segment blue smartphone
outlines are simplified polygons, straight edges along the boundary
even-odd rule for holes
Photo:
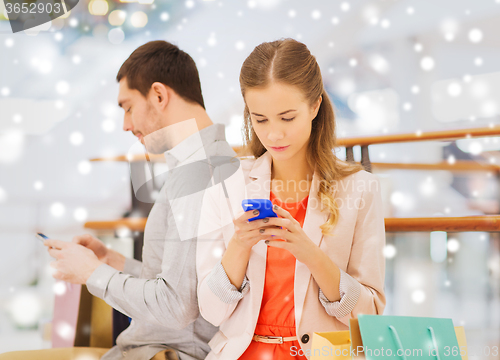
[[[242,201],[242,206],[244,211],[259,210],[259,215],[249,219],[249,221],[259,220],[260,219],[272,217],[277,217],[277,214],[273,210],[273,206],[272,202],[268,199],[246,199]]]

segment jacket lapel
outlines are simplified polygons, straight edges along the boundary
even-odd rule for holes
[[[267,245],[261,241],[253,246],[247,272],[252,288],[253,306],[252,313],[258,319],[262,299],[265,279],[267,251]],[[250,181],[246,186],[246,194],[248,199],[269,199],[270,195],[271,166],[272,158],[268,151],[256,160],[249,174]]]
[[[320,246],[323,236],[320,226],[328,220],[329,214],[321,211],[322,207],[320,199],[317,194],[319,189],[319,176],[315,171],[310,190],[306,213],[303,225],[303,229],[307,236],[318,246]],[[304,264],[296,260],[296,263],[294,285],[294,291],[295,313],[296,323],[297,329],[300,324],[305,298],[311,277],[311,273],[308,267]]]

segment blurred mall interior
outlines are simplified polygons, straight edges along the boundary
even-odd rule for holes
[[[70,241],[73,236],[89,232],[130,257],[134,254],[133,240],[142,234],[126,228],[97,230],[84,228],[85,222],[113,220],[134,215],[130,170],[162,173],[165,164],[129,164],[125,161],[89,161],[93,159],[125,155],[138,145],[135,136],[122,130],[123,112],[117,105],[118,88],[115,77],[121,64],[135,48],[148,41],[162,39],[173,42],[192,56],[198,66],[208,113],[214,122],[226,125],[226,136],[231,145],[242,145],[243,104],[238,80],[241,63],[257,44],[289,36],[305,43],[319,62],[327,91],[335,103],[338,139],[404,133],[421,135],[434,131],[479,128],[495,129],[500,123],[500,0],[248,0],[81,0],[69,14],[37,28],[13,34],[0,0],[0,242],[0,352],[51,347],[49,330],[58,287],[49,270],[50,256],[33,234],[39,230],[53,238]],[[386,314],[451,318],[456,326],[464,326],[469,346],[476,352],[469,360],[499,357],[485,354],[485,348],[500,345],[500,237],[496,231],[459,231],[388,231],[386,249]],[[497,136],[462,136],[455,139],[373,144],[368,148],[373,170],[382,182],[385,218],[458,217],[500,214],[500,130]],[[467,163],[471,168],[459,170],[444,165]],[[354,146],[354,159],[361,161],[360,147]],[[346,159],[345,147],[338,147],[338,156]],[[440,167],[414,165],[442,163]],[[160,176],[154,186],[161,186]]]

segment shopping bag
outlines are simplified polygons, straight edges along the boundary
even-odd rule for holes
[[[52,324],[52,348],[80,346],[89,346],[90,338],[90,324],[91,316],[92,296],[88,291],[85,285],[81,285],[65,283],[61,283],[64,287],[63,291],[55,295],[54,306],[54,312]]]
[[[461,354],[462,360],[468,360],[467,346],[465,332],[463,325],[458,327],[455,327],[455,331],[459,348],[459,353]]]
[[[341,360],[364,359],[366,354],[364,350],[369,350],[368,346],[364,347],[363,339],[361,333],[359,319],[350,319],[349,331],[338,331],[313,333],[311,348],[311,360]],[[410,333],[413,328],[414,319],[420,319],[415,322],[429,324],[428,327],[440,322],[440,324],[437,338],[433,327],[434,334],[438,347],[442,349],[439,351],[440,359],[453,359],[461,355],[461,360],[468,360],[467,353],[467,347],[464,329],[463,327],[454,327],[452,332],[449,326],[450,322],[449,319],[437,319],[431,318],[434,321],[428,322],[424,320],[429,318],[399,317],[381,316],[387,318],[401,318],[398,324],[402,322],[409,325]],[[432,342],[432,336],[429,329],[429,333],[427,341],[427,358],[437,359],[436,352]],[[448,333],[447,338],[453,338],[453,334],[455,334],[457,345],[446,345],[447,343],[442,342],[442,336],[443,325]],[[380,342],[379,330],[373,328],[371,333],[364,331],[368,344],[372,344],[371,338],[375,338]],[[414,357],[412,356],[397,356],[397,352],[388,357],[396,357],[401,359]],[[385,355],[386,344],[381,345],[375,344],[379,350],[378,354],[383,346]],[[366,360],[373,359],[374,350],[372,347],[371,354]],[[410,349],[402,345],[402,349]],[[377,358],[382,357],[387,357],[380,354]],[[422,358],[425,352],[422,349]],[[415,357],[420,355],[415,352]],[[456,357],[450,357],[453,353]],[[382,328],[386,325],[382,323]],[[402,355],[405,353],[400,351]],[[443,351],[445,356],[442,355]]]
[[[313,333],[311,348],[311,360],[347,360],[351,359],[350,355],[351,343],[349,331],[337,331],[333,332],[325,332]]]
[[[366,359],[371,360],[383,358],[392,358],[396,356],[404,360],[414,358],[421,360],[439,360],[444,359],[461,360],[460,349],[454,327],[451,319],[416,317],[390,316],[366,315],[358,315],[359,328],[363,345],[363,352]]]

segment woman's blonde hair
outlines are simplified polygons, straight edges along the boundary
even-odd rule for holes
[[[331,215],[326,223],[321,226],[322,234],[329,235],[338,221],[339,209],[335,198],[336,184],[344,177],[364,169],[361,165],[348,163],[337,158],[333,151],[336,146],[335,123],[335,117],[333,107],[327,93],[324,89],[320,69],[315,58],[304,44],[292,39],[282,39],[276,41],[262,43],[256,47],[244,62],[240,74],[240,85],[243,98],[248,89],[265,87],[273,82],[296,86],[302,91],[308,103],[312,106],[322,97],[322,101],[317,115],[313,122],[307,150],[307,160],[319,175],[320,184],[318,196],[323,206],[328,210]],[[244,115],[244,126],[243,130],[246,149],[257,159],[267,151],[256,135],[252,126],[249,108],[245,104]]]

